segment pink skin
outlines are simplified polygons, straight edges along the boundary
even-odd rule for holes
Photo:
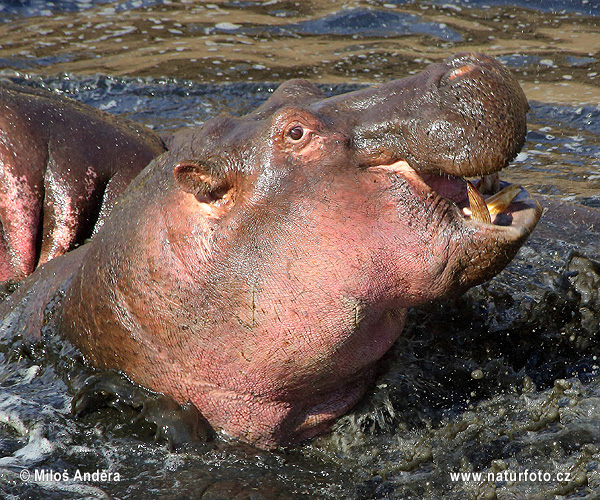
[[[20,280],[32,273],[35,268],[72,249],[99,228],[117,198],[127,185],[148,162],[165,150],[160,139],[142,127],[111,116],[89,107],[47,92],[16,86],[0,86],[0,253],[0,282]]]
[[[47,151],[35,148],[23,155],[22,144],[28,144],[36,140],[26,129],[19,130],[17,117],[7,107],[0,115],[0,130],[15,130],[14,136],[0,133],[0,216],[2,235],[0,242],[0,282],[12,279],[22,279],[33,271],[36,261],[36,236],[41,211],[43,186],[41,182],[35,182],[30,173],[32,163],[45,163]]]

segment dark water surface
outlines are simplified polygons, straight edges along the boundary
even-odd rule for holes
[[[358,408],[338,422],[333,433],[297,448],[269,453],[221,440],[170,451],[164,441],[154,442],[152,425],[130,423],[131,411],[100,408],[75,420],[71,415],[71,395],[64,374],[71,354],[59,341],[27,350],[5,325],[0,325],[0,498],[162,498],[357,498],[539,499],[554,498],[600,498],[600,440],[599,323],[600,245],[598,228],[589,228],[574,236],[563,229],[570,220],[547,220],[507,270],[459,299],[412,312],[404,335],[383,363],[379,381]],[[503,177],[547,197],[600,208],[600,6],[596,0],[449,1],[254,1],[98,0],[62,1],[25,0],[0,2],[0,78],[51,89],[113,113],[122,114],[162,131],[200,123],[219,112],[245,113],[267,98],[281,81],[294,77],[308,78],[337,93],[407,75],[459,51],[485,51],[499,58],[517,74],[532,104],[527,145]],[[75,479],[75,472],[110,472],[110,478]],[[454,481],[450,473],[484,472],[483,478]],[[68,480],[34,476],[35,471],[66,473]],[[548,475],[541,479],[509,476],[527,471]]]

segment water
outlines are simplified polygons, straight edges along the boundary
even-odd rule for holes
[[[532,498],[594,498],[600,487],[600,385],[598,378],[599,269],[587,259],[600,260],[600,246],[592,231],[577,244],[561,239],[558,226],[548,221],[504,273],[460,299],[412,312],[405,334],[384,362],[378,383],[356,410],[339,421],[333,433],[297,448],[268,453],[225,441],[189,445],[172,452],[163,441],[154,442],[152,426],[129,423],[135,410],[101,408],[75,419],[69,414],[72,395],[58,359],[70,358],[60,343],[29,352],[17,339],[0,341],[0,495],[9,498],[239,498],[511,498],[511,494]],[[165,132],[202,121],[221,112],[246,113],[265,100],[281,80],[297,77],[312,79],[332,94],[410,74],[455,52],[478,50],[497,56],[516,73],[531,102],[527,145],[503,176],[547,197],[600,208],[600,26],[600,8],[593,0],[456,1],[248,1],[90,0],[77,2],[32,0],[3,2],[0,8],[0,78],[51,89]],[[553,475],[548,481],[501,480],[453,481],[450,472],[523,472],[527,469]],[[22,470],[67,473],[69,480],[54,481],[48,476],[22,481]],[[79,472],[107,471],[113,475],[103,480],[73,478]],[[558,472],[571,474],[571,481],[558,483]]]

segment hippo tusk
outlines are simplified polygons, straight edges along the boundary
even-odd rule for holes
[[[467,189],[470,206],[470,209],[465,210],[472,220],[476,220],[480,222],[491,223],[492,216],[502,213],[506,210],[521,191],[521,186],[516,184],[509,185],[497,193],[485,199],[474,185],[469,181],[467,181]]]
[[[473,185],[470,181],[466,181],[467,183],[467,189],[470,206],[471,215],[471,219],[489,224],[491,224],[491,217],[485,201],[482,196],[479,192]]]
[[[513,201],[521,191],[521,186],[516,184],[512,184],[486,199],[486,204],[490,214],[495,215],[504,212],[506,209]]]

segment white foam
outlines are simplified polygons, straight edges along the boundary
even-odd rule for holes
[[[215,28],[225,30],[232,31],[241,28],[241,25],[227,22],[220,22],[215,25]]]
[[[56,445],[47,439],[45,435],[45,427],[41,424],[36,424],[29,432],[29,439],[27,445],[17,450],[10,456],[0,458],[0,466],[15,465],[23,465],[39,463],[56,449]]]

